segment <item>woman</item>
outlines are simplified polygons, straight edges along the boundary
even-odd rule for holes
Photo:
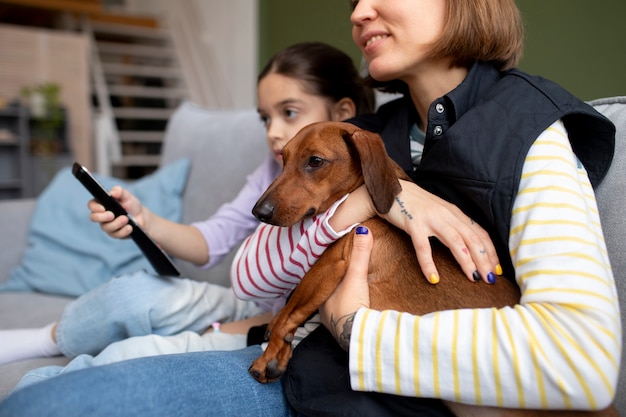
[[[433,283],[439,278],[429,255],[428,237],[436,236],[450,248],[469,279],[494,280],[500,262],[505,275],[519,282],[523,297],[515,309],[447,311],[421,317],[370,310],[363,284],[363,264],[357,265],[321,311],[327,327],[331,317],[341,319],[331,332],[349,337],[349,382],[379,415],[451,415],[438,401],[419,401],[419,397],[512,407],[601,409],[613,399],[620,357],[619,310],[591,187],[600,181],[611,161],[614,131],[610,123],[574,97],[549,82],[510,69],[521,55],[522,32],[519,12],[512,0],[482,0],[471,3],[457,0],[364,0],[352,3],[353,38],[366,57],[372,78],[406,93],[406,97],[381,108],[376,117],[354,119],[355,124],[381,132],[390,155],[410,173],[420,186],[405,182],[399,198],[410,218],[396,207],[385,217],[411,234],[423,272]],[[283,403],[279,384],[257,386],[233,373],[202,375],[208,369],[195,370],[203,361],[229,358],[234,373],[243,368],[250,350],[222,355],[180,356],[130,362],[50,383],[36,385],[18,393],[3,404],[6,415],[29,401],[48,398],[47,390],[74,389],[89,381],[98,384],[92,389],[106,391],[105,398],[90,399],[91,410],[107,405],[109,411],[127,409],[131,415],[157,415],[174,403],[186,413],[204,411],[188,403],[202,401],[206,415],[236,415],[240,404],[233,392],[242,389],[256,398],[253,415],[288,415],[293,412]],[[365,193],[357,190],[321,222],[344,234],[348,226],[374,215]],[[289,391],[307,352],[326,347],[322,326],[296,348],[285,386],[295,407],[311,406],[292,396],[319,398],[316,392]],[[122,392],[99,378],[118,380],[123,376],[142,386],[141,399],[160,396],[147,413],[135,400],[114,400]],[[419,345],[395,343],[396,338],[375,331],[382,322],[399,335],[419,337]],[[181,381],[192,378],[202,381],[204,390],[221,397],[220,403]],[[325,362],[315,362],[318,367],[303,375],[318,382],[324,375]],[[483,226],[493,239],[498,256],[491,252],[477,223]],[[177,364],[176,375],[159,372],[157,366]],[[174,396],[166,392],[173,385],[185,391]],[[55,412],[71,410],[69,400]],[[376,359],[376,352],[390,361],[382,363]],[[401,394],[391,397],[370,392]],[[411,403],[398,400],[417,396]],[[461,207],[469,216],[462,215],[455,206]],[[163,375],[157,384],[148,382]]]
[[[373,120],[356,119],[354,123],[381,133],[391,156],[404,167],[420,187],[405,182],[396,207],[385,217],[409,233],[417,246],[424,233],[419,220],[424,214],[424,188],[454,203],[490,232],[506,277],[514,278],[522,291],[521,304],[515,308],[448,311],[418,317],[400,313],[369,310],[364,279],[351,286],[342,285],[323,310],[322,320],[338,340],[348,340],[350,383],[352,390],[460,401],[473,404],[518,408],[603,409],[613,400],[620,358],[619,308],[592,188],[606,173],[612,153],[614,131],[610,123],[557,86],[545,80],[510,69],[519,59],[522,36],[520,15],[513,1],[481,1],[481,7],[461,1],[419,0],[402,2],[366,0],[353,3],[353,39],[368,60],[371,77],[406,93],[405,98],[384,106]],[[310,336],[295,351],[288,378],[297,410],[310,410],[312,401],[297,398],[295,392],[313,391],[335,393],[340,385],[329,387],[330,378],[301,379],[313,371],[306,364],[324,363]],[[354,224],[376,214],[373,209],[360,215],[371,203],[365,192],[354,192],[331,214],[316,220],[300,242],[302,248],[315,236],[329,236],[327,225],[339,236]],[[487,282],[495,282],[495,269],[477,272]],[[410,138],[419,138],[414,160],[409,159]],[[337,375],[340,367],[330,367],[320,374]],[[454,251],[463,252],[463,246],[446,243]],[[244,260],[251,265],[264,265],[264,261]],[[312,247],[308,249],[316,256],[323,248]],[[475,275],[470,268],[464,268],[469,280]],[[243,256],[255,259],[255,252]]]

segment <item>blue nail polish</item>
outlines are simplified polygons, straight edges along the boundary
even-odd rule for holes
[[[489,272],[487,275],[487,279],[489,284],[494,284],[496,281],[496,277],[494,273],[493,272]]]
[[[472,277],[474,281],[474,282],[478,282],[481,279],[478,271],[476,270],[475,270],[472,275]]]
[[[356,234],[368,234],[368,228],[364,226],[357,226],[356,230]]]

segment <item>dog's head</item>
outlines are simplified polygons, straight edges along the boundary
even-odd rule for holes
[[[401,189],[398,179],[406,177],[402,169],[387,156],[382,140],[378,134],[362,130],[351,124],[339,122],[319,122],[304,127],[283,149],[283,171],[268,188],[258,201],[253,209],[253,214],[263,222],[279,226],[290,226],[303,219],[325,211],[338,199],[365,183],[378,212],[385,213],[389,211],[395,197]]]

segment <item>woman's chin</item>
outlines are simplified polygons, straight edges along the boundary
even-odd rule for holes
[[[371,77],[375,80],[379,82],[384,82],[391,81],[395,79],[394,73],[390,71],[386,68],[381,65],[376,65],[375,59],[368,67],[368,72]]]

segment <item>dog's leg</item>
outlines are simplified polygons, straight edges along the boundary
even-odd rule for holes
[[[313,265],[293,292],[288,302],[272,320],[268,326],[269,343],[262,355],[254,361],[248,372],[261,383],[271,382],[279,378],[285,371],[292,354],[291,342],[298,327],[327,300],[344,276],[348,265],[349,245],[350,239],[341,239],[333,244],[326,250],[323,258]]]

